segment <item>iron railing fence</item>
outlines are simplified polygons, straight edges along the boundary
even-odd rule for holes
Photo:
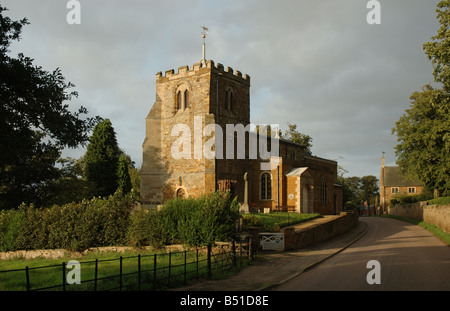
[[[192,281],[203,279],[212,279],[215,275],[231,269],[240,269],[255,256],[255,250],[251,248],[252,243],[251,238],[247,237],[243,240],[226,243],[217,243],[200,248],[182,251],[150,254],[140,254],[132,256],[123,256],[112,259],[98,259],[87,261],[80,261],[80,284],[73,284],[68,276],[72,270],[68,268],[66,262],[59,264],[52,265],[0,271],[0,291],[6,287],[1,285],[2,282],[8,283],[6,290],[11,287],[15,290],[37,291],[46,290],[56,290],[65,291],[80,290],[84,291],[161,290],[185,285]]]

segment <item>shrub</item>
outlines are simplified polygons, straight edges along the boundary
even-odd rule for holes
[[[20,224],[22,221],[22,214],[14,210],[2,210],[0,213],[0,251],[4,252],[7,251],[15,251],[15,242],[17,237],[19,233]]]
[[[391,207],[396,205],[397,204],[403,205],[415,203],[423,201],[426,201],[432,198],[432,194],[428,192],[424,192],[423,194],[411,195],[403,194],[397,195],[392,199],[390,201],[389,206]]]
[[[239,216],[239,206],[236,198],[232,199],[230,193],[215,192],[209,195],[205,195],[199,198],[175,199],[168,201],[160,211],[140,212],[132,216],[129,234],[129,242],[136,246],[150,245],[156,247],[168,244],[182,243],[188,246],[197,246],[204,245],[217,241],[229,241],[233,236],[236,226],[236,222]]]
[[[78,204],[73,203],[60,206],[55,205],[50,208],[35,209],[33,205],[22,204],[18,210],[3,211],[0,215],[0,250],[17,250],[48,249],[61,248],[79,251],[92,247],[116,245],[122,245],[126,243],[128,229],[130,225],[130,216],[135,200],[132,195],[125,196],[115,195],[105,199],[97,198],[90,200],[85,200]]]
[[[162,247],[165,243],[164,242],[162,228],[160,221],[162,219],[159,217],[160,213],[154,210],[141,210],[143,211],[138,211],[132,214],[130,218],[130,225],[129,229],[127,233],[128,240],[128,244],[135,247],[151,246],[158,249]]]
[[[450,197],[441,197],[433,199],[427,201],[428,205],[438,204],[442,205],[446,204],[450,204]]]

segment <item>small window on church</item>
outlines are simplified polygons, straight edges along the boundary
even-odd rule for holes
[[[321,205],[325,205],[328,203],[327,196],[327,182],[325,177],[324,176],[321,180],[319,192],[320,197],[319,200]]]
[[[233,94],[234,93],[230,92],[229,100],[228,109],[231,113],[233,110]]]
[[[230,88],[228,88],[225,93],[225,109],[230,112],[234,111],[233,110],[233,96],[234,98],[233,90]]]
[[[178,91],[177,96],[177,108],[178,110],[182,109],[182,96],[181,91]]]
[[[271,179],[271,177],[269,173],[263,173],[261,176],[261,199],[264,200],[271,200],[272,198]]]
[[[295,160],[295,150],[291,150],[291,159],[294,160]]]
[[[185,109],[189,108],[189,91],[187,90],[185,90],[184,95],[184,101],[185,107],[184,107]]]

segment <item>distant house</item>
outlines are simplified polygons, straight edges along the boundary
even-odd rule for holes
[[[413,195],[420,194],[423,190],[423,185],[421,182],[407,179],[402,175],[398,166],[385,166],[385,160],[383,156],[382,163],[380,173],[380,179],[379,183],[380,193],[380,206],[382,211],[386,211],[388,206],[391,199],[400,194],[405,195]]]

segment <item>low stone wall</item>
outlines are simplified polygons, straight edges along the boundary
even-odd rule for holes
[[[450,233],[450,204],[444,205],[426,205],[426,202],[417,203],[405,205],[397,205],[394,207],[388,207],[388,213],[395,216],[412,219],[419,221],[423,221],[436,226],[446,233]]]
[[[321,223],[314,226],[298,230],[291,228],[286,228],[282,231],[285,235],[285,251],[299,250],[333,238],[349,231],[357,225],[359,217],[357,213],[345,212],[341,212],[339,217],[324,223]]]

